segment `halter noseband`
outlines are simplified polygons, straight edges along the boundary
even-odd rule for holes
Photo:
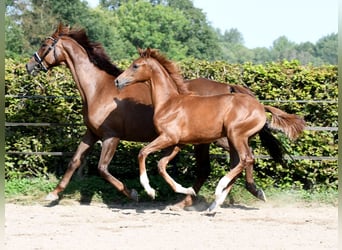
[[[35,60],[35,61],[39,64],[35,67],[47,73],[48,69],[43,63],[43,61],[47,55],[48,55],[51,50],[55,48],[55,46],[58,41],[59,40],[52,37],[48,37],[47,39],[51,39],[53,42],[46,51],[41,58],[36,51],[33,56]]]

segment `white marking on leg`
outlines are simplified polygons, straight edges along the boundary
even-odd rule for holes
[[[176,188],[175,192],[177,193],[188,194],[196,196],[196,194],[193,188],[192,187],[186,188],[185,188],[181,185],[174,181],[174,184]]]
[[[223,204],[223,203],[225,199],[228,194],[228,189],[225,189],[217,198],[216,196],[216,200],[215,200],[218,206],[222,204]]]
[[[154,199],[155,197],[155,190],[150,186],[148,177],[146,172],[144,172],[144,173],[140,175],[140,182],[144,188],[148,195]]]
[[[223,203],[225,199],[228,194],[228,189],[224,189],[224,191],[220,193],[222,194],[216,195],[216,198],[214,202],[209,206],[208,211],[210,212],[214,212],[218,206],[219,206]]]
[[[231,180],[226,176],[225,176],[221,178],[215,190],[215,195],[216,197],[221,195],[223,191],[227,186]]]
[[[45,198],[46,201],[55,201],[59,199],[60,198],[52,193],[49,193]]]

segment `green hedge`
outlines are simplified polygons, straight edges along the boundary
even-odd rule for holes
[[[57,67],[47,73],[41,73],[35,77],[27,75],[25,67],[26,59],[18,60],[6,59],[5,64],[6,122],[44,122],[62,124],[73,124],[73,126],[56,126],[34,127],[30,126],[6,127],[6,151],[41,151],[52,152],[56,151],[73,152],[76,148],[85,130],[81,114],[81,101],[74,82],[68,69],[64,67]],[[328,65],[320,67],[302,66],[298,61],[271,63],[264,65],[255,65],[248,63],[241,65],[234,65],[223,62],[209,62],[190,59],[179,63],[185,78],[190,79],[200,77],[204,77],[234,84],[246,85],[254,92],[259,100],[272,101],[267,104],[280,108],[288,113],[295,113],[304,117],[308,126],[337,127],[337,97],[338,93],[337,78],[337,67]],[[309,188],[319,188],[326,187],[337,188],[337,161],[327,160],[287,160],[287,167],[285,168],[268,159],[257,159],[255,170],[256,180],[260,186],[267,186]],[[44,175],[48,173],[63,174],[71,157],[6,154],[5,178],[15,178]],[[290,141],[280,133],[275,134],[284,144],[291,155],[298,156],[316,156],[337,157],[337,131],[307,131],[295,142]],[[142,143],[122,142],[110,166],[110,171],[119,178],[136,178],[138,174],[138,165],[136,157]],[[213,186],[227,169],[228,160],[226,154],[219,148],[212,146],[210,151],[213,155],[211,181]],[[185,174],[179,175],[187,179],[193,179],[194,162],[192,147],[188,146],[182,152],[174,169]],[[87,159],[88,173],[96,172],[97,162],[99,157],[100,145],[96,145],[92,153]],[[266,151],[261,147],[258,136],[251,142],[256,155],[267,155]],[[157,174],[155,165],[159,155],[149,156],[148,163],[151,174]],[[130,62],[119,62],[120,68],[126,68]],[[297,100],[309,100],[310,102],[294,102]],[[37,95],[45,98],[29,98]],[[321,99],[327,102],[314,102]]]

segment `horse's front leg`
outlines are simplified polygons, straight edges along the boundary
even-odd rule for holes
[[[98,137],[91,132],[91,131],[87,129],[86,133],[83,137],[83,138],[76,151],[68,165],[67,169],[61,180],[58,184],[53,191],[48,194],[45,199],[48,201],[54,201],[59,199],[58,193],[63,192],[69,183],[72,176],[76,169],[78,169],[89,152],[91,148],[95,143],[98,139]]]
[[[159,173],[170,186],[174,191],[174,192],[179,193],[190,195],[196,195],[196,193],[192,187],[186,188],[185,188],[174,180],[167,172],[166,169],[167,165],[178,153],[181,149],[179,146],[174,146],[176,147],[173,147],[169,154],[160,159],[158,163],[158,169]]]
[[[140,182],[141,184],[144,188],[147,194],[153,199],[155,199],[155,190],[150,186],[149,181],[147,174],[146,167],[146,159],[149,154],[168,147],[175,144],[171,142],[167,136],[163,135],[159,135],[157,138],[147,145],[140,150],[138,157],[139,164]]]
[[[137,201],[138,199],[138,195],[135,189],[130,190],[120,181],[110,174],[108,170],[108,166],[114,155],[120,139],[115,137],[111,137],[105,139],[102,144],[102,148],[100,158],[98,165],[98,169],[101,176],[112,185],[119,191],[121,192],[129,198]]]

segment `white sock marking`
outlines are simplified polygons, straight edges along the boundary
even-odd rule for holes
[[[227,177],[225,176],[221,178],[215,190],[215,194],[216,196],[220,196],[221,195],[223,191],[227,186],[231,180]]]

